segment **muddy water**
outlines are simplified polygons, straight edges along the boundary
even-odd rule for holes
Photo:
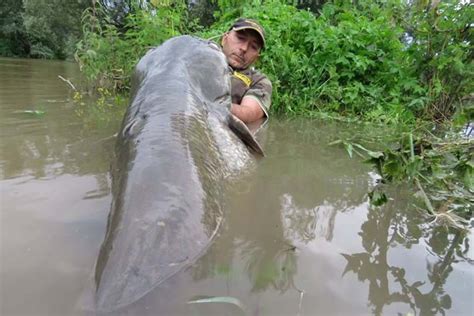
[[[472,233],[433,225],[423,212],[414,207],[413,192],[403,187],[388,187],[392,199],[381,209],[368,205],[367,192],[374,186],[376,175],[358,159],[350,159],[343,149],[326,145],[341,135],[360,132],[350,125],[326,124],[305,120],[282,121],[273,118],[258,135],[267,153],[254,173],[229,186],[226,224],[212,248],[196,264],[170,280],[129,308],[116,314],[141,315],[463,315],[473,315],[474,276],[471,243]],[[0,315],[86,315],[78,302],[86,287],[105,231],[105,224],[111,198],[109,168],[115,133],[119,125],[119,116],[84,110],[95,101],[84,100],[85,106],[72,102],[71,90],[56,75],[76,81],[78,74],[75,65],[61,62],[0,59],[0,166],[1,204]]]
[[[90,265],[94,260],[103,234],[110,198],[108,169],[113,141],[110,137],[116,132],[117,122],[94,119],[90,116],[80,114],[81,106],[76,106],[71,100],[72,94],[66,83],[59,79],[58,74],[75,82],[78,74],[77,67],[71,63],[48,61],[0,59],[0,144],[1,210],[1,315],[66,315],[70,314],[82,285],[81,280],[90,273]]]

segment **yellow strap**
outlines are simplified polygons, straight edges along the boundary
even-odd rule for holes
[[[251,87],[250,86],[252,82],[252,79],[244,74],[236,71],[234,71],[233,74],[233,76],[243,81],[247,87]]]

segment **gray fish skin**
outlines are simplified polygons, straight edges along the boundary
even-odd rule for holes
[[[112,168],[113,188],[113,199],[107,225],[106,235],[96,263],[95,274],[96,291],[95,296],[96,311],[111,312],[135,302],[155,288],[161,283],[194,262],[203,255],[215,236],[223,220],[223,194],[226,181],[243,169],[255,163],[255,158],[244,144],[242,139],[261,150],[250,133],[240,131],[238,138],[229,125],[236,125],[229,111],[231,104],[229,75],[225,57],[219,49],[206,41],[188,36],[181,36],[169,40],[157,48],[150,51],[138,63],[134,73],[131,102],[126,114],[117,140],[115,164]]]

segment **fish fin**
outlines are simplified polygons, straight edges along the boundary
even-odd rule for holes
[[[230,113],[228,121],[229,128],[241,139],[252,151],[261,156],[265,156],[263,150],[246,125],[241,120]]]

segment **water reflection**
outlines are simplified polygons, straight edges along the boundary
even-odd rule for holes
[[[328,203],[310,208],[300,208],[294,203],[293,198],[290,194],[285,194],[281,197],[282,213],[282,220],[286,229],[285,230],[285,234],[289,240],[297,240],[304,243],[307,243],[313,240],[318,236],[330,241],[332,240],[335,221],[337,212],[339,211],[335,206]]]
[[[278,198],[273,198],[266,200],[256,197],[259,193],[255,186],[247,184],[235,185],[234,190],[246,190],[245,200],[231,201],[236,206],[229,206],[237,212],[228,213],[227,230],[216,242],[212,249],[192,271],[195,280],[205,279],[221,273],[229,273],[233,271],[236,257],[243,261],[243,267],[251,282],[252,291],[260,291],[270,287],[283,291],[287,290],[291,282],[291,278],[295,271],[296,266],[291,264],[294,260],[294,248],[289,240],[285,239],[279,211],[280,204]]]
[[[370,168],[346,157],[344,153],[327,147],[331,126],[322,126],[323,133],[313,126],[312,133],[306,130],[305,122],[273,122],[266,134],[267,157],[259,163],[256,173],[232,186],[227,211],[227,228],[207,254],[191,271],[195,282],[200,285],[205,280],[226,280],[226,295],[233,295],[244,301],[249,315],[310,315],[317,314],[386,315],[399,314],[430,315],[443,314],[469,315],[473,310],[471,299],[473,287],[472,262],[470,258],[469,237],[465,232],[439,227],[429,227],[425,213],[413,210],[410,194],[405,188],[391,188],[390,196],[396,197],[381,209],[367,205],[367,194],[374,182]],[[252,295],[244,295],[241,288],[247,288]],[[222,295],[222,291],[212,292],[207,294]],[[304,295],[301,302],[298,297],[302,290]],[[274,292],[280,293],[276,301]],[[366,292],[367,302],[362,299]]]
[[[264,296],[272,291],[276,291],[281,294],[289,293],[296,298],[287,306],[276,305],[275,308],[266,306],[266,298],[259,295],[245,298],[250,310],[260,315],[262,309],[279,310],[279,314],[284,315],[283,310],[295,314],[298,310],[300,288],[295,280],[295,276],[307,273],[306,266],[299,272],[298,255],[306,251],[304,245],[316,239],[332,240],[337,214],[347,212],[364,203],[370,182],[369,174],[360,172],[366,167],[355,161],[348,161],[344,153],[327,147],[329,140],[326,133],[323,137],[314,127],[309,134],[306,122],[273,122],[260,138],[264,140],[267,157],[261,161],[255,173],[228,188],[229,200],[227,207],[227,229],[217,240],[212,248],[192,270],[193,277],[196,282],[208,279],[223,277],[227,278],[231,289],[247,286],[250,293],[260,293]],[[282,125],[289,133],[282,133]]]
[[[469,245],[465,231],[456,230],[444,227],[427,227],[423,224],[427,219],[421,214],[409,216],[409,212],[414,212],[412,207],[399,201],[393,201],[382,208],[370,207],[366,221],[361,227],[360,235],[365,252],[342,254],[347,261],[343,274],[352,273],[357,275],[359,281],[369,283],[368,299],[373,315],[383,315],[387,313],[386,307],[392,305],[398,306],[398,310],[406,310],[401,306],[406,305],[416,315],[445,315],[452,307],[452,297],[445,287],[455,264],[460,260],[464,261],[464,257],[469,250]],[[419,244],[425,246],[428,252],[425,262],[426,276],[421,273],[414,275],[409,271],[414,268],[410,262],[392,263],[390,252],[401,246],[407,250]]]

